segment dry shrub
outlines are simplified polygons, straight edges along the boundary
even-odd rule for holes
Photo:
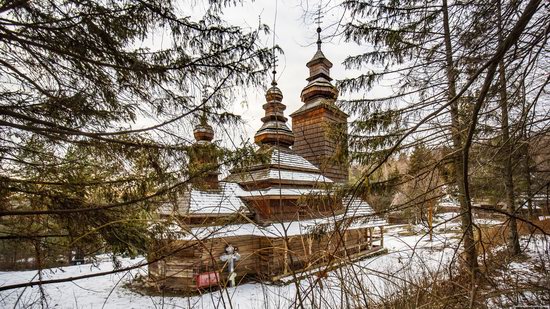
[[[477,250],[479,255],[489,254],[494,251],[495,248],[505,245],[508,233],[508,223],[489,227],[480,227],[477,231],[476,235],[477,245]],[[538,234],[542,234],[541,228],[546,233],[550,233],[550,219],[541,220],[533,219],[532,224],[522,221],[517,221],[519,236],[523,235]],[[541,229],[536,229],[533,225],[535,225]]]
[[[470,301],[471,285],[471,277],[465,272],[460,272],[450,279],[446,279],[439,276],[434,277],[426,274],[418,276],[417,274],[410,276],[407,281],[402,281],[398,288],[398,291],[385,297],[374,306],[374,308],[400,309],[425,308],[466,308]]]
[[[453,269],[453,276],[449,278],[441,273],[434,277],[427,275],[412,275],[398,285],[397,290],[376,303],[373,308],[403,309],[422,308],[434,309],[445,308],[480,308],[484,309],[495,308],[511,308],[515,305],[523,304],[527,305],[546,304],[550,298],[550,291],[548,283],[548,266],[543,260],[535,257],[529,262],[534,267],[530,270],[523,270],[523,277],[516,272],[512,271],[511,262],[517,262],[521,263],[529,261],[529,257],[525,255],[509,256],[507,250],[494,250],[482,263],[482,273],[475,279],[463,268],[459,266]],[[482,232],[487,237],[492,237],[483,243],[493,246],[502,241],[502,227],[485,228]],[[518,231],[523,235],[529,234],[530,230],[528,224],[521,224]],[[538,224],[546,232],[550,225],[549,219]]]

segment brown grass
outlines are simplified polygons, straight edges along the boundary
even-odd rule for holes
[[[373,305],[373,308],[388,309],[411,309],[415,308],[438,309],[448,308],[452,309],[459,308],[496,308],[500,306],[492,307],[487,304],[487,300],[499,296],[519,297],[524,292],[535,291],[549,296],[549,290],[544,283],[540,284],[536,282],[522,282],[510,281],[505,290],[494,283],[495,277],[499,280],[509,280],[514,276],[502,277],[502,272],[507,272],[509,263],[513,261],[522,261],[528,258],[524,255],[514,256],[508,256],[507,250],[492,250],[506,245],[507,226],[503,224],[498,226],[482,227],[476,236],[482,241],[478,244],[479,254],[487,254],[481,266],[482,275],[473,282],[467,271],[460,269],[450,278],[445,279],[416,276],[411,276],[408,281],[401,286],[398,292],[388,296],[381,301]],[[518,222],[518,232],[520,236],[525,235],[550,233],[550,219],[539,221],[532,222],[542,230],[534,230],[532,226],[524,222]],[[542,269],[540,275],[544,277],[546,270]],[[507,302],[502,305],[511,305]]]
[[[481,227],[476,234],[477,246],[478,254],[487,254],[494,251],[492,250],[497,247],[505,245],[508,232],[508,224],[503,224],[501,225],[486,227]],[[537,229],[532,225],[522,221],[518,221],[518,236],[534,234],[542,234],[541,230]],[[541,229],[546,233],[550,233],[550,219],[546,219],[544,220],[533,220],[532,223]]]

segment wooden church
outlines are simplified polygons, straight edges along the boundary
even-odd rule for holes
[[[263,124],[254,137],[259,153],[267,159],[231,171],[225,179],[218,180],[219,174],[214,168],[198,179],[194,179],[175,207],[165,207],[160,210],[162,216],[170,216],[180,222],[169,235],[161,237],[148,253],[150,279],[158,288],[188,292],[207,287],[232,285],[243,278],[271,281],[276,281],[285,276],[298,276],[336,266],[383,251],[383,231],[386,221],[376,216],[370,206],[358,197],[343,194],[341,188],[348,178],[347,153],[347,115],[335,105],[339,90],[331,83],[330,70],[332,64],[323,54],[319,39],[317,52],[307,64],[309,71],[308,84],[301,92],[302,107],[290,115],[292,119],[292,130],[288,126],[284,112],[283,95],[274,80],[265,95]],[[216,146],[211,142],[215,134],[204,118],[194,131],[196,141],[194,148],[204,151],[198,153],[214,153]],[[194,154],[190,151],[191,164],[218,166],[214,156]]]

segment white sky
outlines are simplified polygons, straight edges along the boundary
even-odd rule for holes
[[[315,20],[319,5],[317,0],[244,0],[244,4],[225,9],[223,18],[230,24],[256,29],[260,19],[263,24],[268,24],[273,32],[275,15],[277,11],[275,30],[276,42],[283,50],[285,54],[278,57],[277,77],[278,87],[282,90],[284,98],[283,102],[287,107],[285,114],[289,119],[287,123],[291,126],[290,114],[301,107],[300,92],[307,83],[306,79],[309,74],[306,64],[312,57],[316,51],[317,32],[317,24]],[[321,23],[323,41],[322,48],[325,55],[333,64],[331,75],[334,80],[360,75],[360,71],[345,70],[342,62],[347,56],[365,52],[367,47],[358,45],[354,43],[347,43],[339,36],[327,38],[342,30],[335,27],[343,13],[342,9],[336,6],[338,0],[326,1],[322,2],[325,9]],[[241,115],[246,123],[243,136],[234,136],[236,143],[241,139],[253,139],[254,134],[261,126],[261,117],[265,116],[262,106],[265,102],[264,94],[267,88],[262,89],[248,89],[244,97],[236,100],[232,105],[234,114]],[[379,96],[389,91],[380,87],[365,95],[372,96]],[[272,44],[272,34],[263,38],[263,44],[269,48]],[[218,127],[215,139],[224,139],[219,136],[221,132]],[[340,98],[350,98],[348,94],[341,94]],[[266,88],[270,86],[270,79],[265,81]],[[206,8],[194,6],[195,11]],[[329,11],[327,7],[334,8]]]

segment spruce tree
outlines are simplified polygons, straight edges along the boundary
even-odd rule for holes
[[[143,251],[149,231],[147,227],[158,204],[172,201],[175,194],[194,176],[188,170],[187,151],[191,141],[184,133],[200,110],[208,105],[209,117],[222,124],[235,123],[239,118],[226,112],[226,108],[238,87],[258,85],[262,80],[272,52],[258,45],[259,31],[267,28],[247,30],[227,24],[221,17],[222,9],[239,1],[205,1],[204,11],[190,9],[190,3],[169,0],[151,1],[89,1],[70,0],[66,1],[2,1],[0,5],[0,191],[0,219],[8,231],[6,237],[43,238],[51,234],[63,235],[69,251],[74,246],[85,247],[89,255],[101,250],[136,253]],[[31,223],[36,228],[24,230],[20,227]]]
[[[347,91],[362,92],[372,90],[374,86],[381,82],[393,81],[391,95],[373,99],[365,95],[359,99],[344,102],[346,109],[357,117],[353,127],[355,133],[351,149],[364,149],[355,159],[372,164],[372,170],[363,176],[367,177],[396,151],[423,143],[451,148],[450,159],[461,211],[464,253],[464,263],[474,277],[478,270],[469,182],[469,153],[473,140],[479,132],[478,124],[491,86],[497,83],[497,64],[508,56],[512,46],[528,51],[535,51],[538,45],[524,41],[532,34],[542,35],[548,25],[548,17],[541,17],[544,8],[540,1],[533,0],[527,3],[506,2],[503,10],[516,18],[507,18],[503,40],[496,40],[497,29],[486,16],[496,10],[496,1],[473,2],[422,1],[348,0],[343,4],[351,13],[351,21],[346,25],[345,35],[348,40],[367,46],[367,50],[361,54],[348,57],[345,62],[346,67],[365,70],[362,75],[341,81],[340,86]]]

